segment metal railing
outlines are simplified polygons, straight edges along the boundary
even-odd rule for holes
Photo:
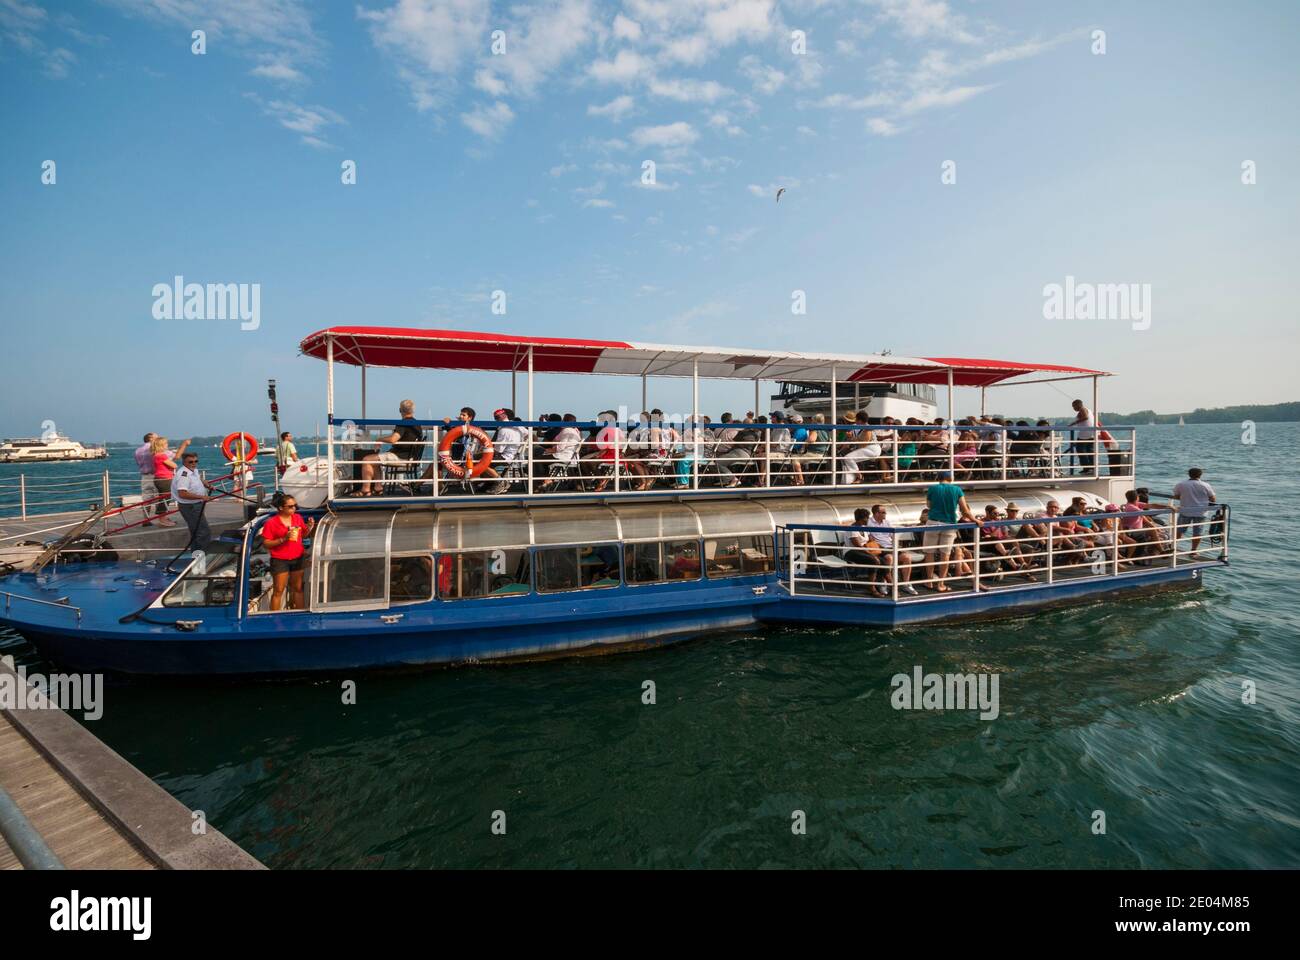
[[[74,612],[78,622],[82,621],[83,613],[81,608],[72,605],[68,602],[68,598],[61,598],[57,601],[49,601],[0,590],[0,594],[4,597],[5,608],[6,614],[10,611],[14,600],[45,606],[50,606]]]
[[[401,424],[424,431],[422,442],[389,445],[393,420],[343,420],[343,436],[327,441],[331,499],[356,495],[410,498],[505,495],[538,496],[579,493],[620,494],[659,490],[745,489],[772,490],[903,488],[928,483],[949,471],[960,484],[992,484],[1134,477],[1137,432],[1131,427],[1111,429],[1111,439],[1072,437],[1072,427],[969,426],[752,423],[703,423],[697,431],[688,423],[616,424],[604,421],[474,421],[467,425],[485,432],[493,446],[490,462],[477,438],[466,448],[462,433],[445,452],[442,439],[461,424],[412,419]],[[472,462],[483,472],[465,471]]]
[[[35,516],[52,513],[98,509],[159,496],[155,491],[146,494],[139,472],[113,472],[106,470],[87,474],[44,476],[30,476],[25,473],[0,479],[0,519],[28,520]],[[274,464],[258,464],[252,468],[255,480],[269,486],[273,484],[276,473]]]
[[[778,577],[791,595],[836,597],[902,603],[1079,580],[1112,578],[1193,564],[1227,563],[1230,516],[1229,506],[1217,503],[1211,518],[1186,518],[1170,507],[1131,511],[1044,515],[949,524],[845,526],[788,524],[778,528]],[[1201,544],[1207,545],[1208,558],[1200,555]]]

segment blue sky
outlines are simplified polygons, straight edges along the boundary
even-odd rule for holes
[[[1296,399],[1298,94],[1300,6],[1293,3],[1020,3],[925,0],[585,0],[309,3],[292,0],[107,0],[83,3],[0,0],[0,210],[1,434],[33,434],[47,418],[81,440],[266,430],[265,378],[279,378],[286,425],[305,434],[323,417],[324,364],[296,356],[301,336],[330,324],[373,323],[781,349],[1004,357],[1095,366],[1120,374],[1103,384],[1104,409],[1166,409]],[[373,372],[371,415],[410,395],[439,417],[469,402],[486,411],[510,397],[505,376]],[[155,320],[152,287],[179,274],[194,282],[261,284],[261,327],[244,332],[236,320]],[[1044,320],[1043,287],[1069,276],[1088,282],[1151,284],[1151,323]],[[537,407],[591,415],[605,406],[640,404],[636,380],[540,378]],[[1052,386],[1004,392],[997,409],[1062,416],[1069,398]],[[703,393],[707,412],[752,405],[751,388],[711,384]],[[668,410],[689,410],[689,386],[660,380],[649,399]],[[357,414],[357,374],[340,377],[339,412]],[[807,315],[791,315],[792,291],[806,292]],[[506,315],[492,315],[491,291],[506,291]],[[206,54],[191,53],[193,29],[206,31]],[[339,182],[346,160],[356,162],[357,184]],[[643,161],[656,163],[656,184],[641,184]],[[41,183],[45,160],[56,161],[56,183]],[[940,182],[946,160],[956,162],[956,184]],[[1242,162],[1255,163],[1256,184],[1242,184]],[[957,409],[970,411],[979,398],[959,391]],[[1105,30],[1105,54],[1094,53],[1094,30]],[[806,53],[792,51],[794,30],[806,35]],[[494,30],[504,33],[505,53],[492,53]]]

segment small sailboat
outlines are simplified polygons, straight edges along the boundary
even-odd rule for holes
[[[1183,427],[1186,425],[1184,419],[1182,415],[1179,416],[1178,426]]]

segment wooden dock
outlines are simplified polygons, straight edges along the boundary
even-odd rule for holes
[[[263,866],[212,826],[196,835],[191,811],[111,749],[70,716],[57,709],[0,709],[0,784],[32,830],[67,869],[259,869]],[[0,869],[22,869],[17,852],[0,835]],[[0,662],[0,671],[18,677],[8,666]]]

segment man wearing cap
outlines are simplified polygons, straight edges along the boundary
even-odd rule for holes
[[[205,504],[212,499],[206,486],[198,474],[198,454],[187,452],[182,456],[182,464],[177,470],[172,482],[172,492],[180,512],[190,532],[190,540],[186,547],[201,551],[205,551],[212,541],[211,530],[204,516]]]
[[[928,525],[957,524],[959,512],[962,521],[972,523],[978,522],[969,509],[962,490],[952,482],[954,476],[949,470],[940,473],[940,481],[927,488]],[[953,546],[958,535],[955,529],[924,533],[923,544],[932,559],[937,555],[938,565],[935,584],[933,588],[936,592],[949,592],[950,588],[946,585]]]

